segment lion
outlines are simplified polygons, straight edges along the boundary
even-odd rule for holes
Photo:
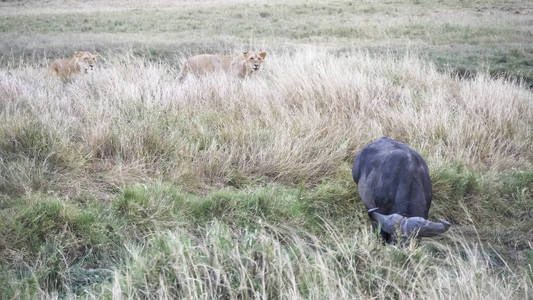
[[[240,78],[244,78],[259,71],[267,53],[263,51],[258,53],[254,52],[243,52],[242,55],[236,56],[228,56],[205,54],[194,56],[187,59],[184,64],[182,70],[179,80],[183,81],[189,73],[199,77],[205,75],[217,72],[223,72]]]
[[[81,72],[87,73],[94,70],[95,65],[97,61],[97,55],[91,53],[87,51],[75,51],[73,58],[67,59],[58,59],[53,61],[49,68],[50,72],[59,76],[64,79],[68,79],[77,74]]]

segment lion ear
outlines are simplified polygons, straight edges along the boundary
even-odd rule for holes
[[[266,58],[264,57],[268,54],[264,51],[260,52],[259,54],[262,58]]]
[[[248,52],[246,49],[244,52],[243,50],[243,54],[242,52],[244,58],[247,58],[248,54]]]
[[[82,52],[78,51],[75,51],[74,54],[75,57],[81,57],[83,55]]]

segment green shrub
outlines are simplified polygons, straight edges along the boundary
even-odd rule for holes
[[[441,217],[448,220],[453,223],[458,224],[471,221],[469,219],[468,210],[481,211],[477,197],[480,193],[481,189],[481,185],[479,176],[458,162],[450,166],[441,168],[431,172],[431,178],[433,189],[433,197],[431,214]]]
[[[4,244],[0,252],[0,261],[15,272],[14,278],[18,278],[30,286],[33,279],[43,289],[51,291],[55,290],[63,292],[81,289],[85,286],[108,279],[110,274],[104,269],[118,260],[123,246],[123,237],[120,227],[102,210],[97,207],[87,207],[82,210],[75,206],[55,198],[40,197],[36,196],[8,210],[16,212],[11,216],[2,220],[0,233]],[[13,257],[10,253],[17,253],[22,257],[22,261]]]

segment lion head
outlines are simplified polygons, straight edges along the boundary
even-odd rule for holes
[[[260,70],[262,64],[266,55],[266,52],[262,51],[258,53],[251,51],[253,52],[249,52],[245,51],[247,52],[243,52],[243,56],[245,59],[246,68],[250,70],[252,73]]]
[[[97,55],[91,53],[87,51],[76,51],[74,54],[74,58],[80,67],[81,70],[86,73],[94,70],[95,65],[97,61]]]

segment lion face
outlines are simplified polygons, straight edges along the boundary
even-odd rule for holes
[[[259,53],[253,52],[244,52],[243,55],[245,59],[246,67],[248,69],[253,73],[254,72],[259,71],[266,55],[266,52],[263,51]]]
[[[87,73],[94,70],[95,65],[97,61],[97,55],[95,55],[87,51],[76,51],[74,54],[74,58],[80,67],[80,68],[83,72]]]

